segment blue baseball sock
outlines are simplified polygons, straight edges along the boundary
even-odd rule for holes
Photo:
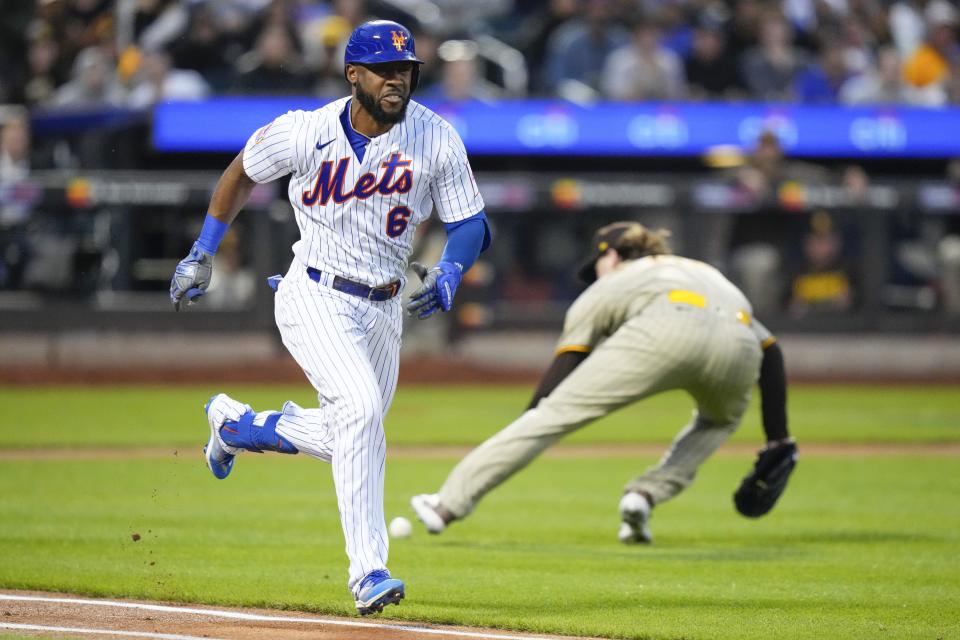
[[[225,422],[220,430],[220,436],[224,443],[230,446],[256,452],[271,451],[287,454],[298,454],[298,449],[283,437],[276,433],[276,425],[282,415],[280,412],[270,411],[255,413],[251,411],[246,413],[237,422],[229,421]]]

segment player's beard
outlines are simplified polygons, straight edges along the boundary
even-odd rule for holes
[[[379,102],[373,95],[364,91],[358,82],[355,86],[356,97],[361,106],[366,110],[377,123],[382,124],[396,124],[400,122],[404,119],[406,110],[410,99],[409,95],[404,97],[402,106],[399,110],[393,113],[389,113],[385,111],[380,107]]]

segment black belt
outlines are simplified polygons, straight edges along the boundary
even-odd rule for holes
[[[399,293],[400,289],[400,281],[398,280],[388,284],[377,287],[373,287],[338,276],[334,276],[332,284],[332,288],[345,293],[374,301],[383,301],[391,299]],[[309,277],[316,282],[321,282],[321,272],[313,267],[307,267],[306,271]]]

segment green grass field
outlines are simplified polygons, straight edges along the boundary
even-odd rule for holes
[[[753,458],[726,451],[707,462],[693,487],[674,501],[658,507],[652,521],[656,543],[648,548],[625,547],[616,542],[616,507],[622,483],[655,461],[655,456],[539,460],[489,496],[472,517],[434,538],[421,531],[391,544],[391,570],[407,582],[408,600],[387,612],[395,618],[568,634],[636,638],[960,638],[960,460],[954,455],[883,454],[860,458],[831,453],[803,455],[804,443],[960,443],[960,401],[955,387],[807,387],[791,390],[791,421],[801,447],[801,463],[782,502],[769,516],[752,522],[735,514],[729,497]],[[351,616],[352,602],[345,588],[346,564],[329,467],[303,457],[244,456],[227,482],[213,480],[198,453],[206,434],[201,410],[208,389],[131,387],[115,388],[0,388],[0,441],[5,449],[156,447],[156,456],[42,459],[27,451],[0,459],[0,587],[57,590],[84,594],[288,608]],[[474,444],[509,422],[525,406],[530,388],[401,387],[386,426],[391,445]],[[636,405],[570,438],[571,443],[667,443],[687,418],[691,403],[674,393]],[[388,460],[386,516],[408,515],[408,496],[437,488],[456,460],[402,456]],[[306,387],[231,387],[224,390],[262,409],[290,398],[311,405]],[[733,440],[759,444],[760,430],[755,407]]]

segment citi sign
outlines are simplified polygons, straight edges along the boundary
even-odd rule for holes
[[[673,114],[665,113],[654,115],[640,115],[633,118],[628,125],[628,138],[635,147],[642,149],[677,149],[685,147],[689,141],[690,133],[686,122]]]
[[[876,117],[857,117],[851,123],[849,129],[850,142],[858,149],[865,151],[897,151],[905,149],[907,145],[907,131],[903,124],[897,118],[888,116],[880,116]]]

